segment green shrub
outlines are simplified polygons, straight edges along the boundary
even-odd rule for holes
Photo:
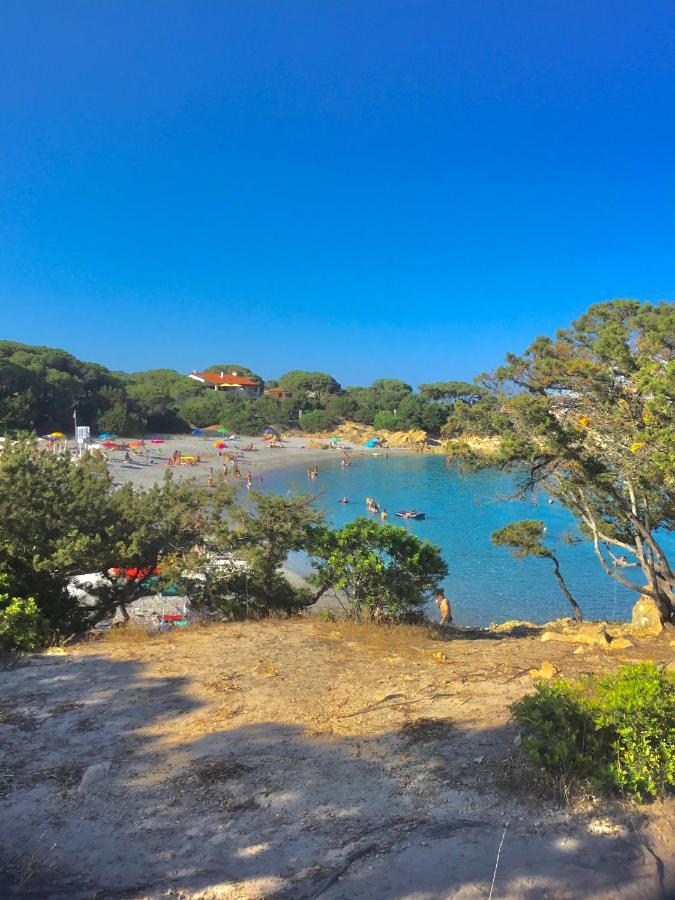
[[[374,416],[373,423],[374,430],[397,430],[400,424],[397,416],[392,412],[388,410],[381,410]]]
[[[299,426],[302,431],[306,433],[317,433],[331,430],[336,423],[335,417],[329,413],[323,410],[315,410],[306,412],[301,415],[299,422]]]
[[[624,667],[614,674],[603,678],[591,677],[575,684],[563,680],[538,684],[535,693],[517,702],[512,708],[515,717],[526,733],[523,749],[529,759],[553,775],[587,780],[600,789],[619,791],[636,799],[652,799],[675,787],[675,677],[649,663]]]
[[[49,627],[47,622],[40,612],[36,602],[33,598],[25,598],[13,597],[6,593],[0,593],[0,650],[4,651],[9,650],[30,651],[40,649],[46,642],[49,636]],[[7,586],[7,577],[0,574],[0,590]]]

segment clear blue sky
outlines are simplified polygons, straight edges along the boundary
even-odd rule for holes
[[[579,314],[591,302],[620,296],[675,300],[675,3],[671,0],[532,0],[406,0],[273,0],[153,0],[3,0],[0,17],[0,337],[66,348],[79,356],[126,370],[163,366],[186,370],[219,361],[245,363],[270,378],[290,368],[327,369],[345,385],[395,375],[414,382],[471,376]]]

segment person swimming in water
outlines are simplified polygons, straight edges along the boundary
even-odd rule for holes
[[[339,500],[339,503],[343,504],[347,504],[350,502],[348,498],[344,497]]]

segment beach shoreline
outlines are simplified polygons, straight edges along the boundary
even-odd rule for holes
[[[227,481],[234,486],[246,484],[246,475],[251,472],[254,488],[265,484],[265,475],[290,469],[314,466],[320,467],[322,462],[337,463],[342,456],[341,449],[320,449],[307,446],[312,437],[295,435],[284,437],[282,448],[270,448],[261,437],[240,436],[235,443],[223,437],[222,443],[226,445],[221,451],[213,445],[219,436],[170,435],[163,439],[161,444],[153,444],[149,439],[144,442],[151,460],[147,464],[141,447],[138,453],[131,453],[132,464],[125,463],[125,451],[107,451],[108,467],[115,485],[130,483],[137,487],[147,488],[163,480],[166,472],[170,471],[177,480],[193,479],[206,484],[211,468],[214,478],[221,476],[225,462],[228,469]],[[373,450],[347,443],[352,459],[383,455],[398,456],[412,456],[415,452],[406,448],[384,448]],[[169,466],[166,461],[176,450],[180,455],[200,457],[200,461],[192,465]],[[231,464],[227,456],[251,445],[256,449],[244,452],[239,464],[241,479],[234,479]]]

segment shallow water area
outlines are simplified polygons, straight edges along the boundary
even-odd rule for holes
[[[318,463],[319,477],[309,480],[305,466],[265,474],[264,490],[280,494],[313,492],[317,504],[332,525],[339,527],[361,515],[368,515],[364,497],[373,497],[389,512],[389,523],[404,527],[440,546],[450,571],[443,585],[452,604],[454,622],[463,625],[485,625],[510,619],[525,619],[540,623],[570,614],[570,607],[558,588],[550,561],[543,559],[516,559],[508,549],[494,546],[489,538],[496,529],[523,518],[544,520],[547,528],[546,544],[558,554],[564,579],[588,619],[630,620],[631,609],[639,594],[617,584],[602,571],[589,540],[566,544],[566,536],[580,537],[573,516],[557,502],[551,504],[543,492],[528,500],[509,500],[517,488],[517,476],[493,470],[464,474],[449,466],[443,456],[393,456],[377,455],[354,458],[350,466],[342,469],[338,459],[330,457]],[[412,508],[426,513],[426,519],[410,521],[395,517],[395,511]],[[308,572],[308,560],[297,554],[288,563],[301,574]],[[640,569],[625,569],[621,573],[641,584]],[[675,544],[672,536],[665,536],[662,543],[673,552]],[[349,505],[338,502],[346,495]]]

